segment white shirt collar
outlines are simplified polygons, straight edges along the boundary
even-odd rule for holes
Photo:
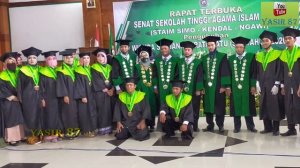
[[[129,54],[125,55],[122,53],[121,52],[121,56],[126,59],[129,59]]]
[[[166,61],[170,61],[168,60],[171,59],[172,56],[170,55],[166,57],[164,57],[163,55],[162,58],[164,60],[166,58]]]
[[[185,58],[185,62],[188,64],[190,64],[194,59],[193,55],[192,57],[191,55],[189,58]]]
[[[246,53],[245,51],[242,55],[242,58],[245,58],[243,57],[247,54]],[[236,57],[239,58],[240,54],[239,56],[236,52]]]

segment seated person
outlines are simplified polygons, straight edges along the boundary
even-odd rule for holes
[[[166,96],[166,100],[165,101],[162,105],[160,113],[160,123],[161,121],[163,127],[163,131],[166,133],[165,138],[168,138],[172,136],[176,136],[174,131],[179,129],[181,132],[181,137],[184,139],[192,139],[193,127],[193,120],[194,122],[192,103],[191,98],[192,100],[192,96],[182,93],[184,86],[185,81],[177,80],[173,80],[172,82],[171,80],[172,88],[172,94]]]
[[[137,140],[141,141],[149,139],[150,135],[145,122],[146,119],[151,119],[150,107],[148,102],[145,96],[145,93],[135,90],[137,81],[136,79],[131,77],[125,79],[125,84],[126,92],[121,92],[115,106],[114,113],[114,120],[117,124],[117,129],[116,127],[117,132],[115,136],[119,140],[123,139],[127,139],[131,137]]]

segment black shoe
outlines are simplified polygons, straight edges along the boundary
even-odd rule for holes
[[[149,131],[150,132],[154,132],[154,126],[150,126]]]
[[[234,132],[235,133],[239,133],[240,131],[240,129],[234,129],[233,133]]]
[[[204,129],[203,128],[203,132],[214,132],[214,128],[210,128],[208,127]]]
[[[256,133],[257,131],[257,129],[253,128],[247,130],[251,131],[249,132]]]
[[[297,135],[297,134],[296,130],[289,130],[286,132],[279,135],[284,136],[290,136]]]
[[[219,127],[219,133],[224,133],[224,128],[223,127]]]
[[[261,133],[259,134],[265,134],[273,132],[270,130],[264,130],[259,132]]]
[[[189,135],[188,135],[181,136],[182,139],[187,140],[192,140],[193,138],[193,137]]]
[[[193,131],[196,132],[200,132],[200,129],[198,128],[193,128]]]
[[[279,131],[273,131],[273,136],[278,136],[279,135]]]

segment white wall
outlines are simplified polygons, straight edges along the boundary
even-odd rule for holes
[[[53,50],[57,50],[61,51],[67,48],[76,48],[84,46],[84,31],[83,22],[82,3],[66,3],[68,4],[45,5],[41,6],[21,7],[9,8],[11,34],[12,50],[18,52],[31,46],[38,48],[44,51]],[[43,57],[40,57],[40,60],[43,60]]]

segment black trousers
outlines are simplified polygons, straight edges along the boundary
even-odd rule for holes
[[[245,116],[245,120],[247,128],[248,129],[254,129],[255,127],[254,120],[253,122],[253,117],[251,116]],[[240,130],[241,126],[241,116],[234,116],[234,127],[236,130]]]
[[[199,126],[198,125],[199,116],[200,110],[200,106],[201,96],[199,96],[193,95],[192,102],[193,109],[194,115],[194,119],[193,126],[194,130],[198,129]]]
[[[176,122],[175,123],[174,119],[167,119],[165,123],[163,125],[162,123],[163,131],[168,135],[174,135],[175,131],[175,130],[179,130],[181,125],[182,125],[182,123]],[[189,122],[187,131],[181,133],[181,137],[192,137],[193,131],[193,127],[191,122],[190,124]]]
[[[207,128],[209,129],[213,129],[214,127],[214,121],[213,123],[214,114],[208,113],[206,113],[206,121],[208,125]],[[215,119],[216,121],[216,123],[219,128],[223,128],[224,126],[224,122],[225,116],[223,115],[216,115]]]
[[[136,140],[141,141],[146,140],[150,138],[150,135],[147,128],[146,128],[142,130],[133,130],[130,132],[128,128],[124,126],[124,127],[121,131],[121,132],[115,134],[115,136],[118,140],[122,140],[127,139],[131,137]]]
[[[268,131],[272,131],[275,132],[279,131],[279,127],[280,121],[277,121],[266,119],[263,120],[264,126],[264,130]]]

